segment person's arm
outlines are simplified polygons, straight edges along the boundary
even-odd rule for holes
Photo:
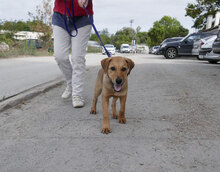
[[[79,6],[83,8],[83,6],[87,7],[87,6],[90,2],[92,0],[78,0],[78,2]]]

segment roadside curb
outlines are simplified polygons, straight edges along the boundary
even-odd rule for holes
[[[64,79],[61,77],[60,77],[53,80],[49,81],[48,82],[37,85],[29,89],[23,91],[19,93],[14,95],[7,99],[1,102],[0,103],[0,112],[2,112],[21,103],[24,101],[31,99],[42,93],[47,92],[47,91],[56,87],[63,84],[64,83]]]

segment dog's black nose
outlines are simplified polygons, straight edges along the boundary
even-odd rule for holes
[[[118,84],[121,84],[122,83],[122,79],[118,77],[116,80],[117,85]]]

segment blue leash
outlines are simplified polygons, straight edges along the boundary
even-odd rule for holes
[[[111,54],[109,53],[101,39],[101,38],[93,22],[93,21],[90,16],[85,6],[84,5],[84,10],[85,10],[87,14],[91,24],[93,28],[101,43],[101,44],[103,47],[108,57],[111,57]]]
[[[76,37],[78,33],[78,30],[75,24],[74,11],[73,0],[71,0],[72,14],[71,16],[70,10],[67,8],[66,4],[66,0],[64,0],[65,10],[65,14],[64,19],[65,27],[68,33],[71,37]],[[76,32],[76,34],[74,35],[71,34],[71,32],[68,27],[67,22],[67,11],[69,15],[69,20],[73,26]]]
[[[71,0],[72,14],[71,16],[70,10],[67,8],[66,4],[66,0],[64,0],[65,8],[65,15],[64,20],[66,29],[68,33],[71,37],[76,37],[78,33],[78,30],[75,24],[74,13],[74,11],[73,0]],[[90,16],[85,6],[84,5],[84,10],[85,10],[88,16],[88,18],[95,32],[99,39],[101,44],[105,51],[108,57],[111,57],[111,54],[109,53],[101,39],[101,38],[93,22],[93,21]],[[76,34],[74,35],[71,34],[71,32],[68,27],[67,22],[67,11],[70,17],[70,20],[69,20],[74,27],[74,28],[76,32]]]

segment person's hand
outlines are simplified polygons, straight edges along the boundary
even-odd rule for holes
[[[85,7],[83,6],[87,7],[88,3],[89,0],[78,0],[78,3],[81,8]]]

